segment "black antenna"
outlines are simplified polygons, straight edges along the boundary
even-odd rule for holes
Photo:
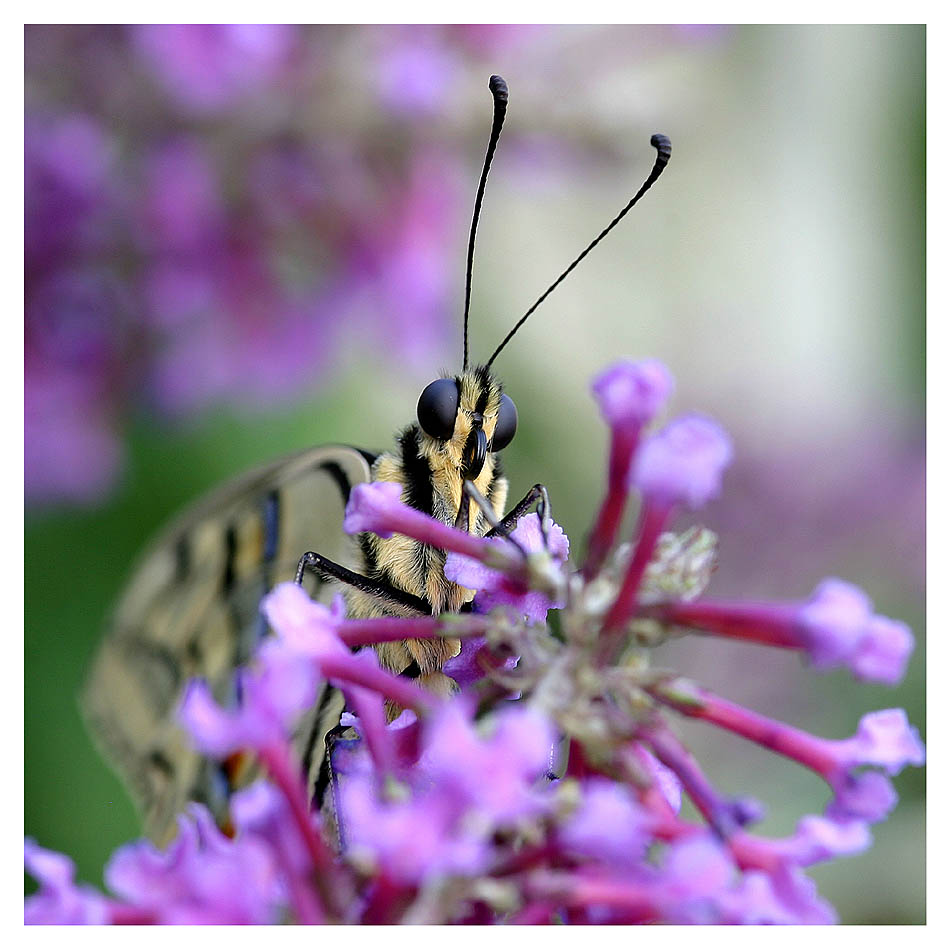
[[[637,193],[609,224],[544,292],[515,325],[496,349],[485,366],[490,367],[494,360],[528,318],[593,249],[623,218],[659,177],[671,158],[671,143],[667,136],[658,133],[651,136],[650,143],[657,151],[656,161],[648,177]]]
[[[495,148],[500,135],[506,112],[508,100],[508,88],[504,79],[497,75],[491,75],[488,85],[494,99],[494,109],[492,129],[482,172],[476,196],[469,240],[466,274],[466,284],[463,325],[463,370],[468,367],[468,326],[475,241],[477,226],[486,183]]]

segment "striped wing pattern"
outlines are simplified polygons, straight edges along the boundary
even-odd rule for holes
[[[246,661],[267,627],[259,613],[260,597],[276,584],[293,578],[300,555],[312,549],[355,570],[362,569],[358,547],[341,529],[343,511],[352,485],[370,480],[371,456],[346,446],[321,446],[267,465],[220,487],[176,519],[142,557],[115,611],[110,628],[93,663],[83,698],[84,712],[103,749],[131,789],[144,814],[146,832],[157,841],[167,840],[174,831],[174,818],[189,800],[203,800],[215,809],[226,800],[226,781],[218,766],[191,750],[175,713],[188,680],[202,676],[220,701],[229,700],[235,667]],[[311,714],[301,723],[297,738],[298,751],[308,766],[311,788],[320,769],[325,733],[338,722],[343,703],[338,691],[325,686]],[[335,588],[309,577],[309,593],[327,601]]]

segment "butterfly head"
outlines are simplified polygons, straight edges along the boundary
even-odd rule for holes
[[[487,454],[502,450],[513,440],[517,426],[517,411],[511,398],[504,393],[500,380],[484,365],[464,369],[456,376],[444,376],[430,383],[422,392],[417,407],[418,422],[423,433],[426,449],[439,454],[442,460],[458,470],[463,479],[475,480],[483,468]]]

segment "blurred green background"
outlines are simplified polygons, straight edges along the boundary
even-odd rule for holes
[[[130,802],[93,748],[79,718],[76,695],[102,626],[137,552],[168,516],[205,489],[255,463],[319,442],[347,442],[379,451],[412,416],[419,391],[441,370],[459,363],[464,251],[471,205],[490,120],[489,73],[502,73],[512,91],[507,123],[489,183],[476,258],[472,337],[475,357],[485,358],[516,319],[637,188],[653,162],[649,134],[663,130],[674,142],[671,166],[641,205],[529,322],[496,364],[520,412],[520,432],[504,456],[515,496],[539,479],[547,484],[558,519],[579,551],[604,483],[606,435],[588,391],[591,377],[618,356],[662,358],[678,380],[672,411],[697,410],[718,418],[734,437],[736,456],[721,499],[695,518],[720,532],[721,564],[710,591],[721,596],[802,599],[824,576],[837,575],[865,587],[879,612],[908,621],[919,639],[907,678],[897,689],[856,684],[843,671],[816,677],[792,656],[710,640],[683,639],[664,648],[660,661],[692,674],[719,693],[828,737],[849,736],[863,711],[902,705],[924,736],[924,340],[925,32],[923,27],[545,27],[469,32],[425,28],[307,28],[284,35],[284,60],[258,59],[267,95],[241,82],[197,103],[175,86],[174,56],[159,69],[149,37],[118,28],[38,27],[26,30],[26,105],[28,118],[76,109],[93,118],[110,144],[110,182],[128,187],[113,216],[120,226],[140,192],[139,152],[172,135],[208,143],[221,175],[225,218],[254,233],[233,163],[287,137],[337,156],[326,168],[386,180],[387,191],[352,211],[329,173],[319,212],[296,241],[282,241],[290,220],[268,221],[263,256],[278,273],[306,264],[308,233],[320,254],[321,292],[340,274],[354,281],[362,230],[387,235],[367,281],[335,308],[332,293],[314,310],[313,371],[271,400],[240,393],[244,364],[204,399],[166,399],[148,368],[171,334],[180,350],[200,354],[187,371],[211,376],[215,357],[195,317],[137,335],[140,297],[124,295],[118,333],[128,341],[95,399],[117,460],[93,486],[32,493],[28,461],[25,548],[25,833],[77,860],[80,878],[98,883],[109,852],[139,832]],[[867,854],[815,869],[813,876],[847,923],[924,922],[924,773],[913,769],[896,779],[902,802]],[[723,791],[755,795],[769,806],[765,832],[790,833],[799,815],[823,809],[824,786],[801,769],[702,727],[683,725],[693,749]],[[47,324],[27,258],[27,455],[33,427],[48,426],[44,471],[54,467],[58,419],[30,391],[51,358],[31,348]],[[155,260],[181,262],[181,247],[159,253],[137,232],[134,255],[117,240],[96,250],[119,286],[138,287]],[[395,310],[417,298],[399,282],[410,267],[424,286],[442,287],[423,318]],[[107,95],[88,79],[131,60],[141,65]],[[379,260],[396,253],[397,279],[379,290]],[[422,260],[397,256],[420,235],[429,242]],[[44,274],[71,253],[54,247],[43,260]],[[246,347],[266,362],[271,351],[250,332]],[[276,325],[292,344],[307,320]],[[215,66],[186,50],[180,69]],[[419,209],[440,219],[435,230],[413,216]],[[267,337],[267,306],[254,327]],[[337,237],[356,249],[344,259]]]

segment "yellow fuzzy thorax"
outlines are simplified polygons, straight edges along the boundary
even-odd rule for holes
[[[453,436],[445,440],[436,439],[418,430],[418,453],[428,464],[431,474],[432,516],[448,524],[454,524],[462,501],[462,473],[465,451],[473,426],[473,415],[481,409],[483,430],[490,443],[497,421],[502,395],[501,383],[483,367],[474,367],[456,375],[460,395]],[[397,534],[385,540],[371,535],[370,542],[376,556],[378,570],[404,591],[426,598],[432,605],[434,613],[457,612],[475,593],[451,582],[443,574],[445,553],[406,536]],[[435,641],[420,640],[386,644],[377,648],[383,664],[400,673],[414,660],[422,672],[421,683],[438,692],[447,692],[452,683],[440,671],[443,663],[459,652],[459,641],[454,639]],[[474,482],[498,518],[503,517],[508,491],[507,479],[496,476],[497,461],[495,453],[488,450],[483,468]],[[403,459],[397,452],[386,452],[378,457],[373,467],[373,480],[394,482],[403,486],[402,501],[410,501],[410,491]],[[349,614],[355,616],[398,615],[407,611],[354,589],[347,592]],[[474,502],[469,501],[469,532],[484,535],[490,526]]]

